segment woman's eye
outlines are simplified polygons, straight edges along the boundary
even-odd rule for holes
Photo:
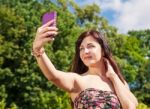
[[[79,48],[80,51],[84,50],[84,48]]]
[[[96,46],[93,45],[89,45],[91,46],[88,46],[88,48],[92,48]]]

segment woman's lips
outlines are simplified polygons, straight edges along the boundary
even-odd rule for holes
[[[91,59],[93,57],[91,56],[85,56],[84,59],[86,60],[87,59]]]

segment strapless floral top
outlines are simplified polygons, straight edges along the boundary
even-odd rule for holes
[[[91,88],[87,88],[89,89],[86,89],[82,91],[81,92],[75,99],[74,102],[74,109],[122,109],[119,101],[115,93],[111,91],[104,91],[97,89]]]

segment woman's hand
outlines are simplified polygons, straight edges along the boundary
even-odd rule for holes
[[[106,75],[111,81],[114,87],[117,97],[118,97],[122,107],[122,109],[136,109],[136,108],[138,104],[138,102],[136,98],[133,94],[129,89],[127,84],[125,80],[124,79],[124,84],[119,78],[117,74],[115,72],[109,61],[110,60],[105,59],[105,60],[107,64],[108,70],[107,69]]]
[[[53,41],[54,40],[54,36],[57,35],[57,30],[59,30],[55,27],[51,27],[48,25],[50,25],[55,21],[53,20],[50,21],[37,29],[36,35],[35,39],[33,43],[33,51],[36,52],[40,52],[40,51],[43,47],[45,44],[46,43],[50,41]]]
[[[108,59],[105,58],[105,60],[107,67],[106,77],[109,77],[107,78],[111,79],[116,76],[117,76],[117,75],[114,70]]]

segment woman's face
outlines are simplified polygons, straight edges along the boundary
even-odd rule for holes
[[[99,43],[91,36],[88,36],[84,38],[79,48],[80,52],[80,57],[84,64],[88,67],[94,66],[100,63],[100,62],[102,55],[102,49]]]

